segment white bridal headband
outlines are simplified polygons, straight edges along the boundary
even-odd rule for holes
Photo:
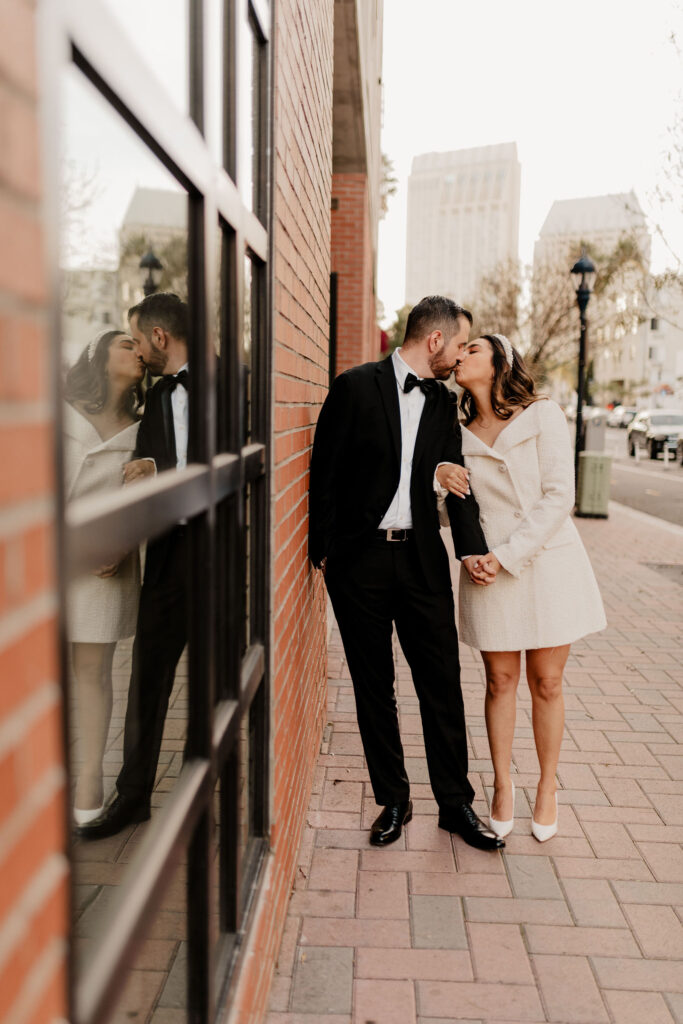
[[[507,337],[501,334],[494,334],[493,336],[498,340],[504,349],[506,360],[511,369],[513,366],[513,352],[511,344]]]
[[[111,332],[112,328],[108,327],[103,330],[96,336],[92,339],[88,346],[88,364],[92,363],[97,347],[99,343],[105,335]]]

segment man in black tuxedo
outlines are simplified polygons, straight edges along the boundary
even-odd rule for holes
[[[472,323],[471,314],[446,297],[432,296],[415,305],[408,318],[403,347],[386,360],[352,368],[335,379],[319,416],[311,461],[309,554],[313,565],[323,569],[354,685],[359,727],[376,803],[384,808],[371,828],[370,843],[382,846],[397,840],[413,811],[398,724],[392,651],[392,622],[409,665],[420,705],[430,782],[439,808],[439,825],[481,849],[497,849],[505,845],[476,815],[471,806],[474,792],[468,778],[468,758],[453,597],[447,552],[441,540],[433,479],[439,462],[463,463],[454,396],[440,382],[451,374]],[[476,583],[491,582],[476,568],[477,556],[489,551],[479,523],[477,503],[465,483],[463,497],[449,495],[447,502],[456,553]]]
[[[127,825],[148,819],[165,721],[176,669],[187,639],[186,574],[186,525],[178,525],[166,534],[148,543],[134,644],[124,732],[123,764],[116,783],[117,795],[98,818],[78,830],[83,838],[94,839],[113,835]],[[133,460],[124,467],[126,484],[165,470],[183,469],[187,462],[188,418],[188,320],[186,304],[173,293],[155,293],[129,310],[130,331],[141,359],[153,376],[161,378],[147,392]]]

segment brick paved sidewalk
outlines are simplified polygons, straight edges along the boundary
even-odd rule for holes
[[[608,521],[576,520],[599,579],[610,623],[607,631],[574,646],[566,673],[566,731],[559,771],[560,833],[544,846],[530,837],[530,807],[537,778],[528,693],[522,682],[513,757],[518,791],[515,828],[502,855],[477,852],[437,828],[436,807],[428,783],[417,703],[406,662],[395,648],[401,724],[416,814],[396,845],[383,851],[369,847],[367,830],[376,813],[356,727],[352,690],[338,632],[333,630],[329,661],[329,722],[318,767],[266,1024],[512,1024],[518,1022],[649,1024],[683,1022],[683,569],[661,568],[683,564],[683,531],[614,505]],[[461,647],[476,810],[485,817],[492,778],[483,714],[483,673],[477,653]]]

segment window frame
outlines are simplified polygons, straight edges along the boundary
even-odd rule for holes
[[[225,1011],[268,848],[270,789],[270,490],[272,270],[272,3],[268,0],[223,0],[223,132],[226,169],[216,164],[203,134],[206,91],[219,83],[208,83],[207,24],[204,0],[188,0],[190,120],[174,106],[115,16],[98,0],[46,0],[38,9],[39,64],[41,68],[46,260],[50,314],[55,442],[60,654],[65,752],[69,749],[67,637],[64,611],[68,580],[109,561],[113,554],[164,532],[181,519],[189,520],[190,590],[187,751],[178,781],[153,819],[120,885],[86,973],[76,978],[73,954],[69,958],[70,1019],[76,1024],[102,1024],[109,1018],[152,919],[183,856],[187,855],[187,1020],[213,1022]],[[190,445],[187,468],[115,493],[80,499],[67,508],[63,486],[60,287],[59,252],[61,75],[72,63],[188,192],[188,299],[198,344],[191,351]],[[253,212],[242,202],[235,179],[239,109],[233,40],[246,24],[260,47],[257,191]],[[237,418],[238,354],[241,350],[244,296],[242,256],[249,252],[259,268],[257,329],[251,341],[257,352],[259,398],[250,443],[240,444]],[[253,713],[257,720],[253,837],[243,858],[237,848],[236,793],[240,784],[238,746],[241,725]],[[217,447],[216,372],[209,311],[215,309],[217,240],[229,230],[235,255],[221,267],[220,395],[229,405],[226,449]],[[254,641],[241,654],[242,580],[234,578],[246,537],[241,495],[251,491],[250,528],[251,566],[257,585],[250,612],[257,624]],[[214,795],[218,778],[221,782],[219,944],[211,950],[209,869],[215,846]],[[228,526],[221,551],[231,569],[225,586],[216,555],[218,513],[227,510]],[[219,622],[230,622],[227,639],[218,644]],[[70,812],[67,807],[67,856],[71,855]],[[217,690],[217,676],[229,681]]]

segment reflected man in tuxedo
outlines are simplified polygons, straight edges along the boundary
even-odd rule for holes
[[[177,665],[187,639],[186,574],[186,526],[182,523],[148,544],[133,652],[124,733],[123,764],[116,783],[116,796],[98,819],[79,830],[81,837],[94,839],[113,835],[127,825],[150,818],[150,802],[160,753],[163,730]],[[174,293],[151,294],[129,310],[130,331],[143,364],[158,381],[148,390],[133,459],[124,467],[126,484],[162,471],[183,469],[187,463],[188,425],[188,306]]]
[[[341,374],[333,383],[318,419],[311,464],[309,510],[309,554],[313,565],[322,569],[341,635],[355,693],[358,723],[375,799],[383,809],[371,828],[370,842],[381,847],[397,840],[413,813],[395,699],[392,630],[394,623],[412,675],[420,706],[429,776],[439,810],[439,825],[481,849],[497,849],[505,844],[475,815],[470,803],[475,793],[468,779],[468,757],[453,598],[447,552],[441,539],[433,482],[437,464],[447,461],[463,465],[455,397],[442,383],[453,371],[461,347],[467,341],[473,316],[448,298],[431,295],[415,305],[408,318],[403,346],[384,361],[357,366]],[[463,468],[461,496],[449,495],[447,501],[455,550],[474,582],[488,583],[476,566],[477,557],[489,551],[479,523],[477,504],[468,487]]]

